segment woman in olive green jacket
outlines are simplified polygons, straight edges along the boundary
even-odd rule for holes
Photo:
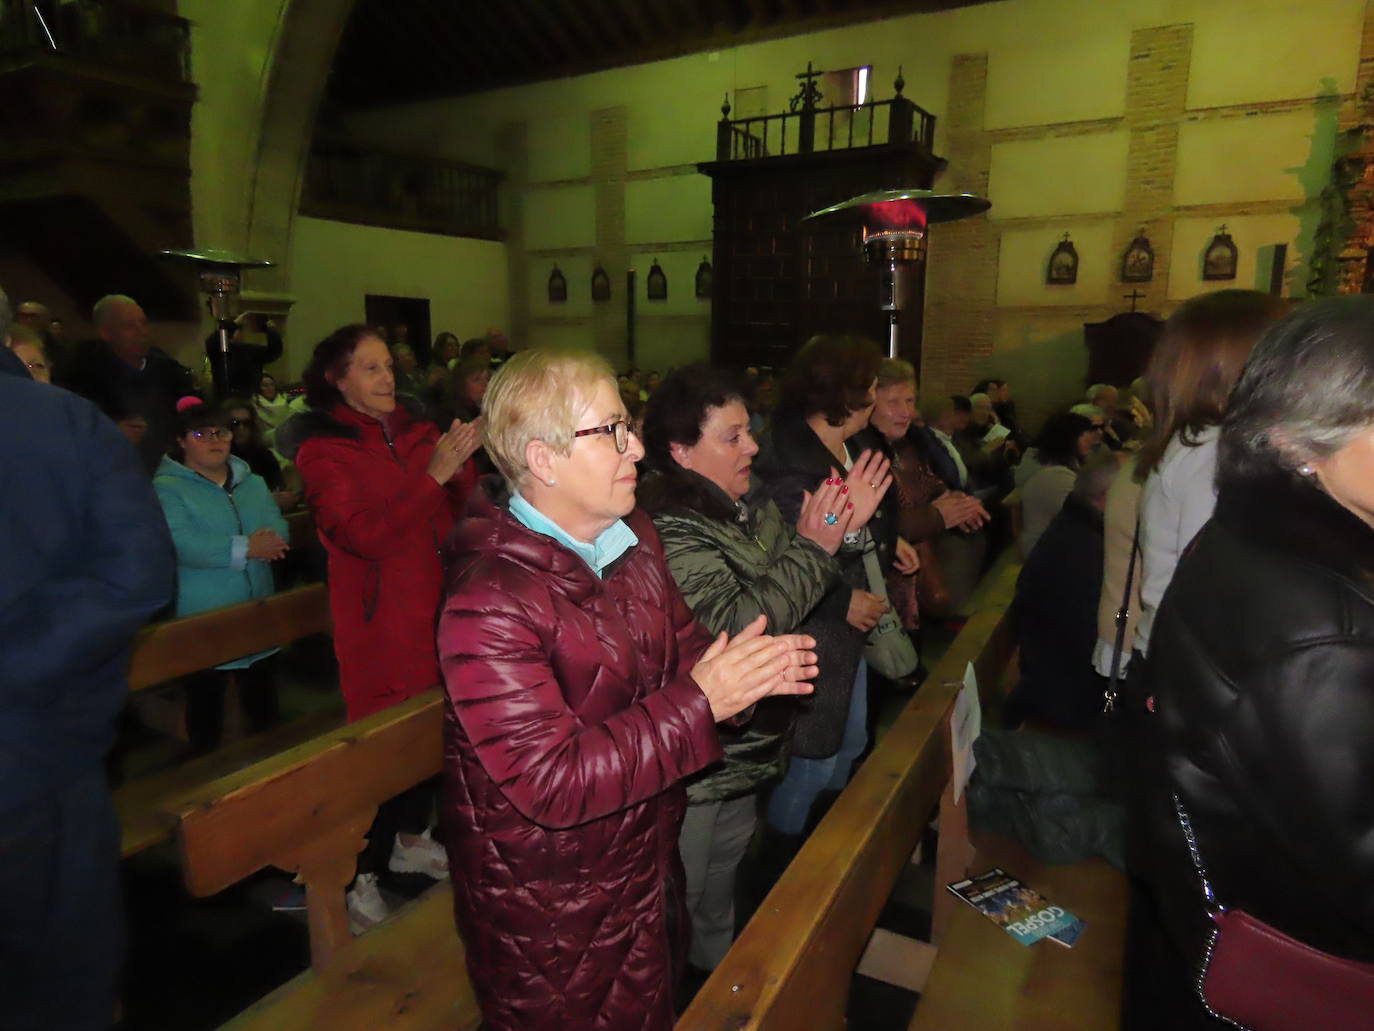
[[[666,378],[646,407],[644,441],[650,471],[639,491],[639,503],[654,518],[671,572],[695,616],[712,632],[736,633],[764,613],[769,634],[791,633],[840,579],[836,556],[847,533],[856,533],[873,513],[855,509],[842,481],[824,482],[805,500],[797,528],[787,525],[774,502],[749,503],[750,468],[758,447],[749,432],[749,417],[738,385],[729,373],[702,365],[681,369]],[[718,726],[726,758],[688,782],[689,809],[680,838],[693,931],[690,963],[708,971],[720,961],[733,939],[735,872],[754,831],[757,790],[783,774],[795,705],[791,698],[761,702],[745,727]]]

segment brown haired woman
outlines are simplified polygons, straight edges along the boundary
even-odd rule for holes
[[[1136,629],[1135,650],[1147,655],[1154,614],[1184,549],[1211,515],[1216,501],[1215,477],[1219,431],[1229,396],[1254,345],[1267,327],[1288,312],[1288,302],[1270,295],[1250,290],[1222,290],[1195,298],[1182,305],[1168,321],[1145,374],[1155,415],[1155,429],[1138,456],[1136,476],[1144,485],[1140,505],[1141,616]]]
[[[284,425],[277,436],[285,449],[296,446],[295,459],[328,561],[329,596],[341,688],[351,723],[436,686],[441,680],[434,630],[444,585],[440,550],[475,479],[471,457],[479,445],[478,426],[453,422],[446,433],[397,404],[392,355],[373,327],[352,324],[336,331],[317,345],[303,376],[311,409]],[[350,918],[356,933],[382,920],[388,911],[376,884],[381,868],[443,876],[448,872],[441,848],[425,835],[434,791],[422,784],[381,805],[360,863],[361,872],[348,897]]]
[[[847,534],[837,555],[841,578],[797,629],[816,639],[820,669],[813,696],[796,721],[788,771],[769,801],[767,819],[781,860],[805,831],[813,803],[822,792],[842,790],[867,740],[867,678],[862,652],[865,639],[889,605],[870,590],[862,556],[868,540],[895,536],[895,515],[879,508],[862,534]],[[891,484],[888,459],[877,451],[861,451],[846,442],[868,424],[880,358],[877,347],[868,341],[848,336],[817,336],[797,354],[784,375],[782,399],[753,467],[764,483],[764,495],[775,502],[787,523],[796,525],[807,493],[825,479],[841,479],[856,510],[873,511]]]

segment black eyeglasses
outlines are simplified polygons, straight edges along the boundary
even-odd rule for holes
[[[572,434],[574,438],[597,434],[605,434],[612,435],[617,452],[622,454],[627,450],[629,439],[632,428],[626,420],[618,420],[609,424],[576,431]]]

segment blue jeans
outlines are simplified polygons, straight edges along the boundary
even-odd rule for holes
[[[849,781],[853,765],[865,748],[867,741],[867,664],[861,660],[855,677],[842,741],[835,755],[819,759],[794,757],[790,759],[788,771],[773,793],[767,809],[767,824],[785,834],[798,835],[802,833],[816,797],[824,790],[841,791]]]

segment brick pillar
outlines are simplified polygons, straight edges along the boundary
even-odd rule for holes
[[[515,349],[531,347],[530,326],[530,271],[524,227],[524,205],[522,199],[528,187],[528,123],[512,121],[501,126],[497,139],[497,146],[506,175],[501,188],[501,224],[505,232],[505,246],[508,274],[510,325],[505,328]]]
[[[1000,231],[985,215],[931,228],[929,246],[921,376],[922,394],[963,393],[970,390],[975,376],[993,350]],[[951,67],[948,111],[943,120],[949,168],[936,187],[942,192],[967,192],[987,197],[992,143],[984,128],[987,69],[987,54],[955,55]]]
[[[625,185],[627,169],[627,133],[628,119],[626,106],[592,110],[590,114],[591,175],[595,208],[595,260],[600,261],[611,281],[611,301],[593,305],[592,332],[595,349],[619,370],[627,364],[626,341],[626,272],[629,266],[625,232]]]
[[[1113,230],[1113,281],[1120,282],[1120,259],[1142,226],[1155,254],[1153,277],[1149,283],[1120,284],[1122,297],[1136,290],[1145,296],[1136,303],[1139,310],[1160,312],[1166,308],[1173,229],[1172,198],[1177,157],[1178,127],[1185,113],[1193,29],[1191,23],[1134,30],[1131,37],[1124,122],[1130,131],[1124,209]],[[1110,298],[1109,307],[1126,306],[1128,302]]]

